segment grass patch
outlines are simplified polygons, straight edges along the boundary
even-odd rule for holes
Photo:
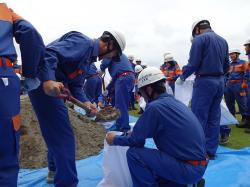
[[[232,130],[231,129],[231,134],[229,140],[229,142],[224,146],[229,147],[235,149],[240,149],[246,147],[250,147],[250,134],[244,132],[245,129],[243,128],[238,128],[234,125],[230,125],[230,126]],[[240,115],[237,115],[238,122],[239,121],[241,120]]]

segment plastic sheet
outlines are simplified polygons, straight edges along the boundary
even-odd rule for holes
[[[223,147],[219,147],[217,154],[216,160],[210,161],[204,177],[206,180],[206,187],[250,187],[250,149],[248,148],[243,149],[239,150],[234,150],[227,148]],[[103,153],[98,154],[100,155],[90,157],[83,160],[77,161],[77,169],[78,173],[79,183],[78,187],[96,187],[98,183],[102,180],[103,176],[102,167]],[[26,170],[22,169],[19,174],[18,187],[52,187],[53,185],[46,184],[47,168],[36,170]],[[147,141],[146,146],[151,148],[155,146],[152,139]],[[129,117],[131,122],[135,122],[137,118],[133,117]]]

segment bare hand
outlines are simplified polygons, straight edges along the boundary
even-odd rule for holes
[[[61,92],[61,91],[64,87],[64,85],[60,82],[50,80],[43,83],[43,89],[44,91],[47,95],[57,97]]]
[[[93,116],[91,115],[95,116],[98,112],[96,105],[97,104],[92,104],[91,102],[87,101],[83,103],[91,112],[90,115]]]
[[[98,102],[98,107],[103,108],[104,106],[102,102]]]
[[[108,132],[106,135],[106,140],[109,145],[113,145],[113,141],[115,137],[116,136],[118,136],[116,134],[112,132]]]

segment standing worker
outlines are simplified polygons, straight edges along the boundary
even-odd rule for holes
[[[19,168],[19,163],[18,159],[19,153],[19,142],[20,114],[20,81],[15,72],[13,67],[15,62],[17,61],[17,56],[13,42],[13,36],[20,47],[22,62],[22,71],[25,81],[26,86],[30,86],[28,90],[32,89],[31,85],[38,86],[40,82],[35,78],[37,73],[37,67],[43,57],[44,51],[44,44],[40,35],[34,27],[27,21],[8,8],[6,4],[0,2],[0,36],[1,40],[0,45],[0,98],[0,135],[1,139],[0,144],[0,186],[7,187],[17,187],[17,179]]]
[[[235,116],[235,99],[237,103],[238,104],[240,113],[242,117],[242,121],[240,125],[237,127],[241,127],[245,121],[248,116],[247,111],[247,99],[246,95],[247,83],[247,78],[245,66],[245,61],[240,59],[239,60],[240,51],[237,49],[232,49],[229,51],[230,59],[231,59],[230,68],[227,74],[226,79],[226,87],[224,95],[226,104],[231,114]]]
[[[115,57],[104,61],[103,61],[100,67],[102,71],[106,71],[105,70],[107,67],[112,78],[111,83],[109,84],[114,85],[115,95],[115,107],[119,110],[121,114],[120,118],[116,120],[114,128],[119,131],[126,132],[130,130],[129,121],[129,116],[128,111],[130,98],[130,94],[132,91],[134,87],[134,71],[132,68],[128,59],[124,54],[120,53]],[[124,39],[123,44],[124,44],[122,49],[126,48],[125,47],[125,41]]]
[[[135,125],[131,134],[126,136],[117,136],[111,132],[107,134],[106,139],[109,145],[129,146],[127,153],[127,160],[134,187],[156,187],[160,186],[169,187],[187,187],[187,184],[191,184],[198,183],[198,187],[204,187],[204,181],[202,178],[207,166],[206,152],[205,147],[205,138],[203,130],[197,118],[185,105],[174,98],[173,96],[166,93],[165,83],[166,79],[162,72],[158,69],[153,67],[148,67],[141,72],[138,78],[138,88],[147,103],[145,111],[138,120]],[[153,138],[156,145],[157,149],[148,148],[144,147],[147,138]]]
[[[211,28],[210,24],[208,20],[199,20],[193,24],[192,29],[192,33],[193,39],[191,48],[189,61],[187,65],[183,67],[183,73],[176,82],[178,84],[182,84],[185,79],[195,72],[196,77],[193,89],[192,101],[191,106],[192,110],[199,120],[202,126],[205,133],[206,139],[206,150],[208,155],[210,159],[214,159],[215,155],[218,145],[219,141],[220,123],[221,112],[220,105],[223,95],[224,91],[224,75],[228,70],[229,66],[228,49],[228,45],[225,39],[216,34]]]
[[[132,110],[136,110],[135,105],[135,87],[134,87],[130,94],[130,99],[129,108]],[[136,64],[134,62],[134,56],[133,55],[130,55],[129,54],[128,59],[131,64],[133,70],[135,71],[135,68]]]
[[[96,112],[95,105],[88,101],[83,91],[83,85],[84,75],[89,68],[90,64],[96,61],[98,56],[100,60],[105,57],[107,58],[111,58],[121,52],[121,48],[120,35],[113,35],[114,31],[105,31],[99,39],[91,39],[79,32],[73,31],[68,33],[67,33],[47,46],[44,61],[40,68],[40,77],[42,84],[39,88],[29,93],[31,101],[39,121],[40,127],[48,149],[48,153],[49,171],[47,180],[49,182],[53,181],[53,176],[55,171],[54,181],[55,187],[60,187],[69,186],[73,187],[77,186],[78,181],[75,163],[75,139],[69,119],[68,112],[63,100],[58,97],[66,87],[71,91],[72,95],[82,102],[94,113]]]
[[[102,80],[98,71],[94,63],[92,63],[89,68],[85,76],[84,91],[88,99],[91,103],[95,103],[98,104],[98,98],[101,96],[102,92]]]
[[[241,124],[236,126],[242,126],[242,123],[244,123],[248,115],[247,112],[247,99],[246,94],[247,82],[246,78],[245,61],[239,59],[240,51],[237,49],[230,49],[229,52],[230,60],[231,58],[230,68],[226,75],[226,85],[224,95],[225,101],[228,108],[230,112],[234,117],[236,113],[235,110],[235,101],[236,101],[239,107],[240,114],[242,115],[242,120]],[[231,130],[230,126],[224,125],[220,127],[220,144],[224,144],[228,141]]]
[[[164,63],[160,68],[163,73],[166,77],[166,79],[174,94],[175,90],[175,82],[181,74],[181,70],[178,64],[174,59],[172,54],[170,53],[165,53],[164,56]]]
[[[247,111],[250,115],[250,39],[248,40],[244,43],[246,55],[248,56],[248,62],[246,63],[246,67],[248,75],[247,74],[248,80],[248,85],[247,100]],[[246,133],[250,133],[250,117],[247,117],[245,121],[245,124],[242,125],[244,125],[246,129],[245,130]]]

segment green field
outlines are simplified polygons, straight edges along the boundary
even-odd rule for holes
[[[232,129],[230,139],[229,137],[229,142],[225,145],[223,146],[229,147],[235,149],[240,149],[246,147],[250,147],[250,134],[245,133],[244,130],[245,129],[236,128],[235,125],[230,125],[231,129]],[[132,110],[129,112],[131,116],[132,115],[137,117],[140,115],[136,114],[139,112],[138,106],[136,106],[137,110]],[[237,119],[240,120],[240,115],[237,115]]]

